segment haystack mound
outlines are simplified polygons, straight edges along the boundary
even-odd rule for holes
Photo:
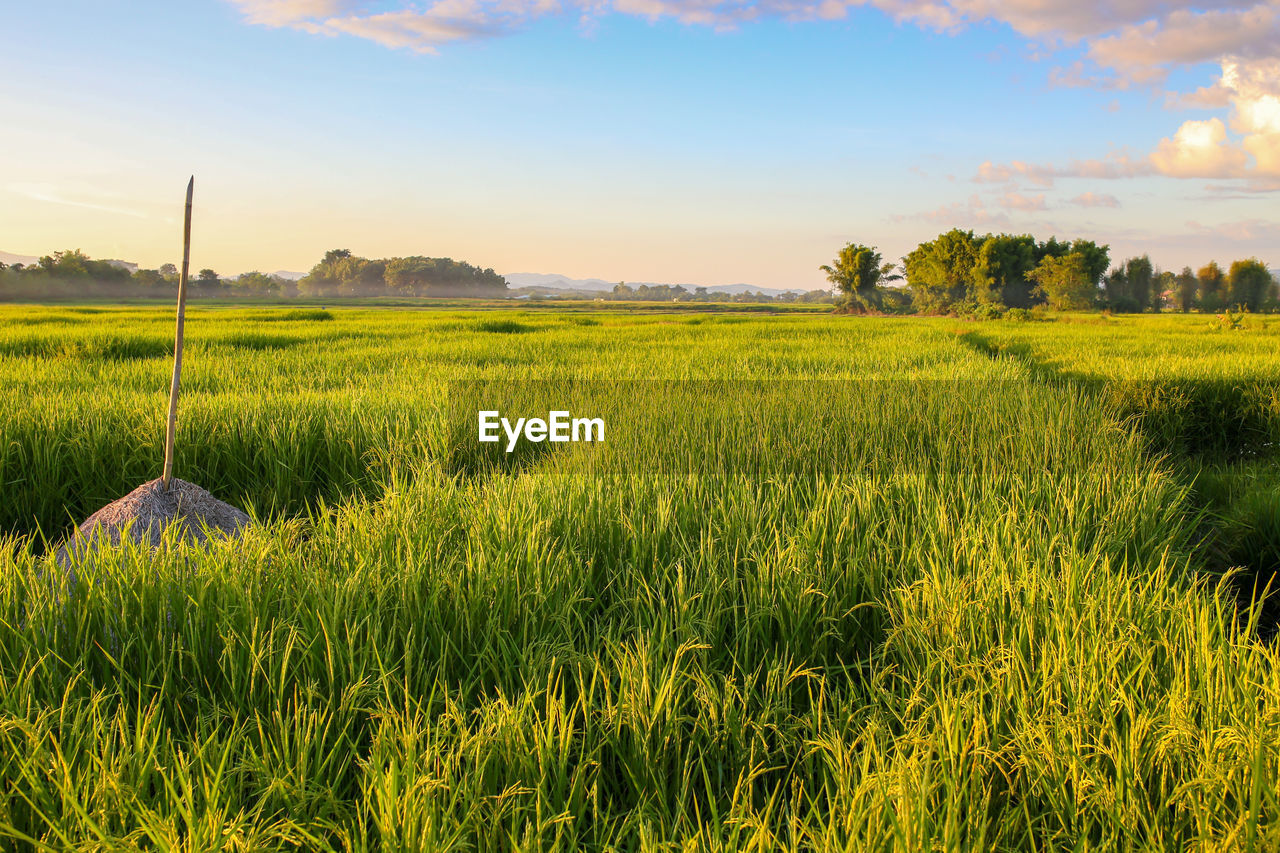
[[[160,479],[149,481],[132,492],[97,511],[84,522],[58,552],[57,561],[67,566],[70,556],[80,554],[83,548],[91,548],[100,535],[117,546],[126,535],[131,541],[154,548],[160,544],[165,529],[172,525],[178,525],[180,539],[198,544],[206,541],[209,533],[235,536],[250,523],[249,516],[242,511],[213,497],[209,492],[189,482],[172,478],[168,490],[164,488]]]

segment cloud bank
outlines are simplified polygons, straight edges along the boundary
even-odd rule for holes
[[[1090,191],[1079,195],[1069,200],[1068,203],[1083,207],[1091,207],[1116,208],[1120,207],[1120,202],[1115,196],[1107,194],[1101,194]]]
[[[423,3],[387,0],[230,0],[251,23],[330,34],[349,33],[394,48],[430,50],[444,41],[509,32],[540,16],[569,12],[590,16],[616,13],[724,28],[759,19],[828,20],[846,17],[850,9],[866,6],[878,9],[899,21],[947,33],[986,20],[1005,24],[1029,39],[1051,46],[1085,42],[1093,65],[1141,77],[1169,64],[1214,61],[1227,55],[1251,58],[1274,56],[1280,25],[1280,2],[1125,0],[1114,2],[1066,0],[769,0],[439,0]]]
[[[1052,187],[1057,179],[1070,177],[1109,179],[1154,175],[1166,177],[1228,180],[1239,179],[1252,189],[1263,191],[1280,190],[1280,58],[1266,58],[1249,61],[1234,56],[1221,60],[1221,75],[1213,85],[1175,99],[1179,103],[1202,107],[1219,104],[1230,109],[1225,123],[1220,117],[1184,121],[1173,134],[1162,139],[1146,157],[1113,157],[1104,161],[1085,161],[1063,166],[1016,161],[1004,164],[984,162],[972,179],[978,183],[1025,183],[1038,187]]]

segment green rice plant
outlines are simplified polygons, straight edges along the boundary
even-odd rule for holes
[[[534,326],[512,320],[487,320],[475,324],[474,328],[478,331],[502,334],[513,334],[530,332],[535,330]]]
[[[1196,317],[1175,316],[1114,319],[1105,322],[1038,325],[987,324],[966,333],[966,340],[994,356],[1009,355],[1024,361],[1044,378],[1066,380],[1093,387],[1119,419],[1133,419],[1135,426],[1162,452],[1212,457],[1266,452],[1280,443],[1280,322],[1259,320],[1248,330],[1229,331]]]
[[[282,309],[270,311],[257,312],[253,315],[253,319],[264,322],[328,321],[334,319],[333,314],[325,309]]]
[[[255,310],[192,309],[192,357],[183,370],[182,470],[261,518],[241,539],[195,548],[172,537],[154,553],[126,544],[62,572],[31,533],[49,534],[155,468],[164,359],[72,359],[25,350],[0,356],[0,469],[6,534],[0,538],[0,844],[15,849],[543,850],[1274,849],[1280,845],[1280,660],[1257,636],[1263,614],[1199,561],[1202,480],[1191,482],[1086,383],[1047,380],[1027,358],[995,358],[955,333],[956,321],[806,316],[590,315],[597,325],[542,321],[537,334],[483,334],[479,322],[531,323],[527,313],[332,309],[332,321],[265,322]],[[606,419],[605,443],[530,446],[511,457],[471,440],[479,405],[533,415],[561,406]],[[169,323],[159,309],[106,310],[56,334],[162,336]],[[1087,359],[1074,323],[1008,324],[1044,360]],[[298,340],[287,348],[233,348],[236,335],[280,335]],[[42,325],[4,325],[0,339],[44,333]],[[0,319],[39,314],[46,309],[0,308]]]

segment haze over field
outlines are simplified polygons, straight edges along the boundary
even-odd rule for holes
[[[422,254],[572,278],[808,289],[824,286],[818,267],[847,239],[875,245],[891,260],[952,225],[986,231],[1077,236],[1110,244],[1113,258],[1146,253],[1166,269],[1256,255],[1274,269],[1280,259],[1280,2],[1011,3],[813,0],[793,2],[498,3],[474,0],[411,4],[397,0],[208,0],[179,4],[147,0],[124,7],[71,0],[9,8],[0,32],[0,108],[9,120],[0,141],[0,232],[5,250],[40,255],[67,247],[155,267],[176,259],[180,191],[188,173],[198,175],[195,265],[224,271],[305,269],[326,250],[345,246],[368,258]]]

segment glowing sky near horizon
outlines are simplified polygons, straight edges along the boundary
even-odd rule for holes
[[[68,247],[158,267],[180,253],[180,203],[188,174],[198,180],[193,265],[223,272],[306,270],[329,248],[345,247],[368,257],[422,254],[466,260],[504,272],[544,272],[617,280],[812,288],[824,284],[818,269],[848,240],[876,245],[891,260],[950,226],[1110,242],[1113,260],[1145,252],[1166,269],[1255,255],[1280,268],[1280,2],[1070,2],[1066,0],[916,0],[719,2],[711,0],[446,0],[418,3],[341,0],[194,0],[182,3],[53,1],[7,7],[0,43],[0,250],[33,256]]]

